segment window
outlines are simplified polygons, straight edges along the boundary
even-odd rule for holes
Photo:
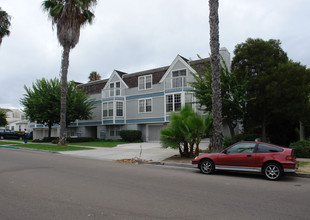
[[[186,104],[192,107],[193,109],[193,93],[186,93],[185,96],[185,104]]]
[[[113,102],[105,102],[107,103],[103,103],[103,117],[106,117],[113,116]]]
[[[179,70],[175,71],[172,72],[172,88],[177,88],[184,87],[186,84],[186,71],[184,68],[183,70]]]
[[[115,85],[116,89],[115,87],[115,92],[116,96],[120,96],[120,82],[116,82]]]
[[[152,112],[152,99],[141,99],[143,100],[139,100],[139,112],[142,113],[148,112]]]
[[[107,103],[103,103],[103,117],[107,117],[108,115],[108,109],[107,111],[108,107],[107,109]]]
[[[114,83],[110,83],[110,97],[113,97],[114,95]]]
[[[283,152],[283,149],[273,146],[264,144],[259,144],[258,148],[257,153],[272,153],[279,152]]]
[[[148,75],[144,76],[140,76],[138,79],[138,89],[140,90],[151,89],[152,87],[152,75]]]
[[[238,144],[237,144],[233,146],[226,150],[226,153],[253,153],[256,143],[240,143]]]
[[[171,95],[167,95],[166,98],[166,112],[175,111],[179,111],[181,108],[181,94],[175,94]]]
[[[112,126],[114,125],[108,127],[109,132],[109,136],[114,137],[115,136],[119,136],[120,134],[120,126],[118,125]]]
[[[123,116],[123,102],[116,102],[116,116]]]
[[[120,96],[120,82],[116,82],[114,83],[110,83],[110,97],[116,96]]]

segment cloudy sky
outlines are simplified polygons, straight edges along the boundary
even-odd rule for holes
[[[98,4],[94,9],[96,17],[93,24],[82,29],[79,44],[71,51],[68,79],[83,83],[87,82],[90,72],[97,71],[103,79],[108,78],[114,69],[129,73],[170,65],[178,54],[190,59],[196,59],[198,54],[202,57],[209,57],[210,49],[209,45],[208,0],[98,0]],[[11,35],[4,38],[0,47],[0,108],[21,108],[19,101],[25,92],[24,85],[30,87],[36,79],[59,77],[62,48],[59,44],[56,35],[56,30],[52,29],[51,21],[41,7],[42,0],[0,0],[0,7],[12,16],[11,23]],[[220,45],[228,49],[233,57],[233,51],[236,45],[243,42],[248,38],[277,39],[281,40],[283,50],[287,52],[289,58],[310,68],[310,0],[220,0],[219,14],[220,18]]]

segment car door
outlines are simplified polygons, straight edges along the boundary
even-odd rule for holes
[[[256,159],[256,155],[254,152],[254,148],[255,150],[256,143],[252,142],[242,142],[234,145],[227,149],[221,153],[219,155],[216,162],[215,163],[217,169],[246,170],[250,170],[255,169],[256,166],[257,168]]]

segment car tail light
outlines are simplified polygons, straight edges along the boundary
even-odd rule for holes
[[[289,155],[291,156],[287,156],[286,159],[287,160],[294,161],[295,160],[295,156]]]

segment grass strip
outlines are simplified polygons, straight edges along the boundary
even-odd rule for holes
[[[73,143],[69,143],[70,145],[81,146],[100,147],[112,148],[115,147],[120,144],[127,144],[127,142],[115,141],[95,141],[93,142],[89,142]]]
[[[55,145],[37,144],[13,144],[15,145],[10,145],[13,146],[23,148],[27,148],[43,150],[54,151],[67,151],[84,150],[89,150],[93,148],[82,147],[70,146],[59,146]]]

